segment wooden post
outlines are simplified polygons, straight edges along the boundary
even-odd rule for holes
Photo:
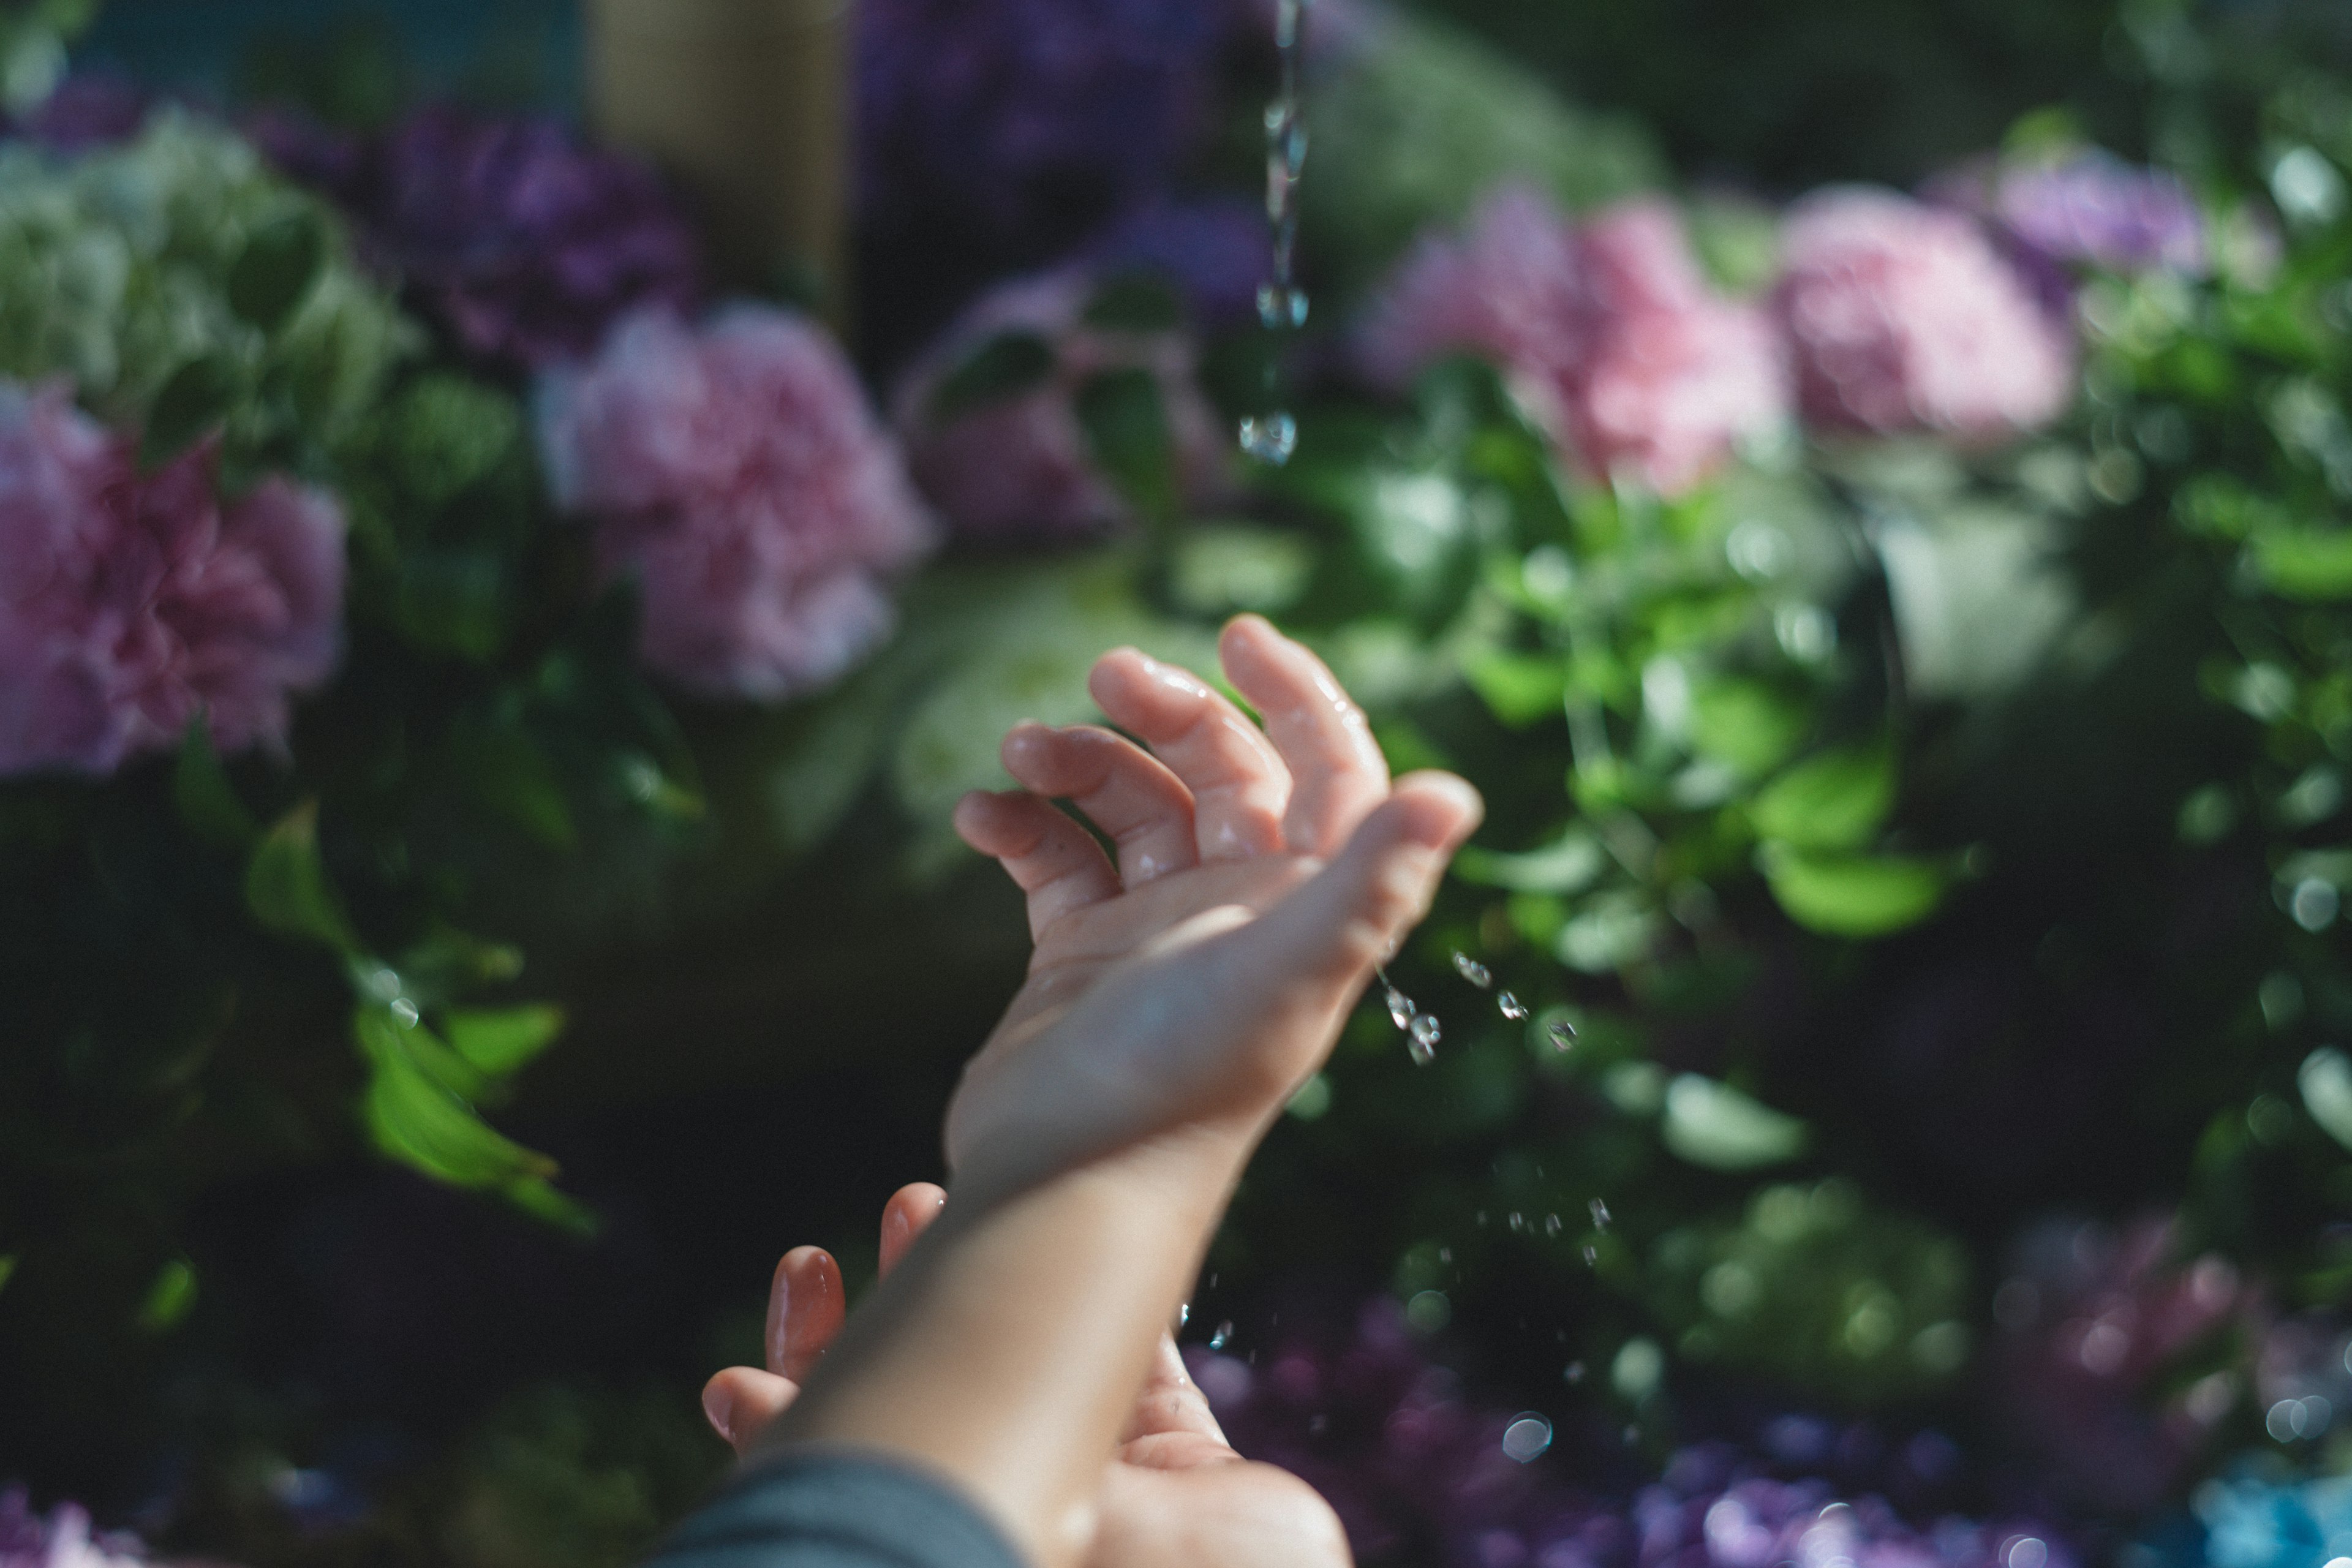
[[[607,140],[651,156],[706,205],[716,263],[724,280],[754,285],[779,282],[807,290],[836,321],[845,311],[845,238],[851,160],[850,88],[851,0],[587,0],[590,101],[596,128]]]

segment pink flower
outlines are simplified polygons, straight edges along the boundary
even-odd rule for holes
[[[641,654],[650,667],[705,694],[774,700],[834,679],[888,635],[894,619],[883,576],[918,559],[932,542],[932,527],[904,478],[894,445],[871,416],[855,374],[832,339],[801,318],[769,307],[739,306],[695,331],[664,310],[637,311],[618,322],[593,362],[543,377],[538,400],[539,435],[558,505],[595,518],[598,552],[607,574],[634,576],[643,594]]]
[[[210,450],[199,447],[150,476],[138,473],[131,439],[110,435],[74,407],[63,384],[32,392],[0,383],[0,776],[53,767],[108,774],[131,756],[173,746],[200,710],[222,752],[285,744],[292,694],[323,684],[335,665],[345,567],[341,513],[332,497],[274,478],[226,505],[216,493]]]
[[[1451,353],[1476,353],[1506,368],[1583,468],[1595,475],[1623,475],[1668,496],[1685,492],[1723,463],[1742,437],[1768,433],[1787,419],[1787,381],[1768,321],[1758,310],[1716,294],[1704,278],[1671,207],[1646,200],[1612,208],[1580,227],[1564,219],[1545,197],[1525,187],[1506,186],[1484,200],[1463,237],[1424,237],[1374,305],[1360,346],[1368,371],[1383,384],[1401,387],[1427,364]]]
[[[916,481],[960,534],[981,538],[1082,538],[1104,533],[1133,521],[1131,506],[1095,462],[1075,401],[1090,379],[1108,372],[1141,370],[1157,386],[1181,496],[1196,501],[1214,492],[1224,473],[1228,449],[1221,423],[1196,384],[1196,347],[1186,332],[1096,326],[1084,320],[1097,280],[1082,268],[1066,268],[1003,284],[974,302],[901,382],[893,407],[894,422],[907,443]],[[1008,333],[1028,333],[1045,343],[1052,359],[1036,384],[938,418],[935,406],[941,384],[976,353]]]
[[[2074,393],[2074,344],[2065,326],[2038,306],[2031,283],[2000,256],[1976,224],[1962,215],[1928,206],[1891,192],[1846,186],[1818,193],[1794,208],[1784,229],[1785,272],[1774,302],[1796,363],[1800,403],[1806,418],[1823,429],[1881,432],[1926,429],[1972,442],[1990,442],[2048,423],[2067,409]]]

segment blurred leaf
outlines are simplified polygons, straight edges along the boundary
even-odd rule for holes
[[[404,548],[400,555],[394,612],[402,633],[418,647],[485,664],[494,659],[505,646],[512,592],[499,554],[481,547],[422,545]]]
[[[1665,1089],[1660,1136],[1669,1151],[1685,1161],[1712,1170],[1729,1172],[1754,1170],[1783,1163],[1802,1153],[1809,1137],[1806,1125],[1722,1083],[1699,1075],[1686,1073],[1676,1076]]]
[[[173,772],[173,804],[183,822],[201,839],[224,848],[243,850],[250,846],[260,829],[235,792],[210,739],[207,717],[201,711],[192,719],[178,751]]]
[[[189,361],[170,376],[157,394],[148,416],[141,453],[142,464],[152,469],[167,464],[225,420],[238,393],[238,379],[223,362],[208,356]]]
[[[1750,778],[1761,777],[1781,763],[1802,738],[1811,718],[1805,706],[1758,682],[1727,679],[1703,682],[1692,691],[1688,729],[1694,748]]]
[[[477,714],[453,724],[446,743],[451,768],[481,803],[547,848],[561,851],[573,848],[577,838],[571,808],[553,767],[542,748],[515,723]]]
[[[1769,843],[1759,857],[1774,899],[1797,924],[1822,934],[1861,939],[1885,935],[1920,922],[1933,913],[1940,902],[1948,879],[1944,870],[1926,860],[1907,858],[1812,854]]]
[[[1149,369],[1127,368],[1103,371],[1088,378],[1078,389],[1073,406],[1096,463],[1143,516],[1159,519],[1172,518],[1181,505],[1172,447],[1159,382]]]
[[[1806,850],[1850,850],[1863,848],[1874,838],[1894,803],[1895,764],[1891,747],[1882,742],[1827,752],[1799,763],[1778,777],[1757,796],[1748,810],[1758,836]]]
[[[1522,729],[1540,720],[1560,715],[1568,686],[1568,667],[1563,656],[1495,652],[1473,659],[1465,665],[1464,676],[1500,722],[1512,729]]]
[[[184,1259],[174,1258],[163,1265],[138,1310],[138,1325],[150,1333],[162,1333],[178,1325],[193,1308],[197,1295],[198,1281],[194,1266]]]
[[[520,1069],[556,1040],[566,1025],[563,1009],[547,1004],[495,1010],[448,1011],[440,1020],[449,1046],[469,1064],[489,1077],[503,1078]]]
[[[363,1118],[379,1151],[438,1180],[467,1187],[503,1191],[523,1182],[551,1177],[557,1170],[554,1161],[513,1142],[483,1122],[466,1100],[425,1069],[400,1029],[376,1009],[362,1009],[354,1021],[354,1034],[373,1069],[362,1102]]]
[[[1154,332],[1177,331],[1183,323],[1183,311],[1180,295],[1160,278],[1149,272],[1127,272],[1111,277],[1099,285],[1086,307],[1082,320],[1089,326],[1117,331]]]
[[[888,705],[861,684],[826,702],[763,782],[770,818],[781,846],[790,854],[803,854],[816,847],[846,816],[879,763],[887,737]]]
[[[317,838],[318,805],[314,799],[299,805],[271,827],[256,848],[246,870],[245,893],[247,908],[263,927],[280,936],[314,941],[347,955],[356,953],[359,942],[322,863]]]
[[[986,405],[1004,401],[1041,386],[1051,374],[1056,363],[1054,349],[1042,336],[1029,331],[1006,331],[985,341],[941,380],[931,395],[929,411],[932,420],[943,425]]]
[[[1251,526],[1189,524],[1176,542],[1170,565],[1170,590],[1178,606],[1206,617],[1220,617],[1239,612],[1273,613],[1291,605],[1306,588],[1316,564],[1313,545],[1297,534]]]
[[[2352,1151],[2352,1063],[2339,1048],[2323,1047],[2307,1055],[2297,1072],[2297,1085],[2303,1100],[2313,1120],[2337,1143]]]
[[[253,230],[229,272],[226,286],[228,303],[239,318],[271,334],[284,325],[317,285],[326,267],[327,242],[323,220],[306,206],[269,220]]]
[[[1467,881],[1519,891],[1560,894],[1577,892],[1599,878],[1606,860],[1599,841],[1582,826],[1570,826],[1553,843],[1525,853],[1503,853],[1470,846],[1458,853],[1454,864],[1454,872]]]
[[[2309,604],[2352,597],[2352,529],[2273,529],[2256,533],[2251,542],[2254,560],[2266,585],[2284,597]]]
[[[0,1291],[4,1291],[19,1265],[19,1258],[13,1254],[0,1254]]]

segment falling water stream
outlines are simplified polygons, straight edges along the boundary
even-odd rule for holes
[[[1244,453],[1276,467],[1286,463],[1297,446],[1297,426],[1294,416],[1278,405],[1278,347],[1284,336],[1303,327],[1308,315],[1309,297],[1296,282],[1295,265],[1298,220],[1297,192],[1308,146],[1300,85],[1307,16],[1313,0],[1276,0],[1276,30],[1279,76],[1276,95],[1265,110],[1266,161],[1265,205],[1272,245],[1272,275],[1259,289],[1256,300],[1260,321],[1275,336],[1266,361],[1264,407],[1241,418],[1237,437]]]

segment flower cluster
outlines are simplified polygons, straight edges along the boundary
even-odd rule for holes
[[[2060,157],[1967,166],[1929,182],[1929,198],[1980,217],[2029,257],[2065,267],[2093,267],[2121,272],[2160,271],[2202,277],[2210,262],[2202,214],[2179,178],[2166,171],[2134,166],[2101,149],[2083,149]]]
[[[1175,0],[1015,0],[985,5],[955,0],[876,0],[859,11],[856,74],[863,200],[870,214],[887,223],[919,211],[952,212],[997,235],[1074,238],[1073,224],[1093,223],[1163,184],[1207,121],[1212,59],[1224,26],[1218,7]]]
[[[2066,324],[2045,310],[2030,284],[1969,218],[1881,190],[1852,186],[1820,192],[1799,205],[1783,226],[1784,273],[1774,298],[1775,310],[1790,346],[1802,414],[1815,426],[1832,432],[1929,431],[1967,442],[1992,441],[2046,424],[2066,409],[2074,395],[2074,349]]]
[[[1787,417],[1788,392],[1778,347],[1760,310],[1718,296],[1706,281],[1673,213],[1661,203],[1637,202],[1609,210],[1583,226],[1570,224],[1545,198],[1524,187],[1505,186],[1482,203],[1462,237],[1424,237],[1375,306],[1362,342],[1365,363],[1377,379],[1397,385],[1446,353],[1476,352],[1510,369],[1532,404],[1553,423],[1571,455],[1592,475],[1630,477],[1665,495],[1685,491],[1725,461],[1741,437],[1767,435]]]
[[[1174,480],[1181,495],[1195,500],[1213,491],[1225,468],[1223,427],[1197,384],[1194,343],[1181,330],[1099,324],[1088,319],[1098,280],[1085,268],[1066,268],[1003,285],[974,303],[902,382],[892,408],[917,483],[958,532],[983,540],[1095,537],[1131,521],[1132,508],[1095,458],[1077,404],[1086,388],[1106,374],[1140,371],[1155,387]],[[1039,346],[1035,376],[962,405],[942,407],[942,394],[977,354],[1009,340]]]
[[[928,518],[906,482],[894,445],[874,421],[854,373],[833,341],[803,318],[749,305],[727,310],[698,331],[662,310],[625,317],[590,363],[551,371],[538,389],[539,438],[557,504],[596,519],[598,552],[606,573],[635,578],[643,596],[642,656],[651,667],[703,693],[773,699],[817,686],[840,673],[888,634],[893,616],[881,579],[923,554],[932,537]]]
[[[2240,1390],[2231,1373],[2217,1369],[2160,1396],[2158,1380],[2179,1384],[2184,1358],[2256,1310],[2255,1296],[2232,1266],[2217,1255],[2179,1260],[2175,1226],[2164,1218],[2145,1218],[2117,1234],[2094,1224],[2044,1223],[2021,1238],[2012,1272],[1995,1297],[2002,1337],[1994,1359],[2000,1398],[2021,1442],[2042,1457],[2051,1478],[2105,1508],[2148,1507],[2167,1493],[2238,1401]]]
[[[610,322],[640,306],[688,308],[698,295],[702,255],[698,233],[649,167],[624,153],[585,146],[569,128],[551,119],[483,117],[447,108],[429,108],[364,143],[278,110],[255,119],[253,132],[282,169],[331,193],[358,220],[366,247],[472,357],[494,364],[531,368],[593,352]]]
[[[222,752],[286,743],[291,696],[324,682],[336,663],[345,567],[341,512],[332,498],[273,477],[237,499],[218,493],[210,450],[196,448],[152,474],[141,474],[131,440],[112,435],[77,410],[62,384],[32,392],[0,383],[0,775],[56,767],[105,774],[131,757],[173,745],[200,712]]]
[[[2313,1568],[2352,1552],[2352,1477],[2342,1476],[2281,1482],[2249,1475],[2210,1480],[2198,1489],[2191,1504],[2205,1534],[2200,1568]]]
[[[45,1517],[32,1510],[28,1494],[22,1487],[0,1490],[0,1568],[142,1568],[148,1561],[141,1542],[133,1536],[114,1532],[93,1534],[90,1515],[78,1505],[61,1501]]]

